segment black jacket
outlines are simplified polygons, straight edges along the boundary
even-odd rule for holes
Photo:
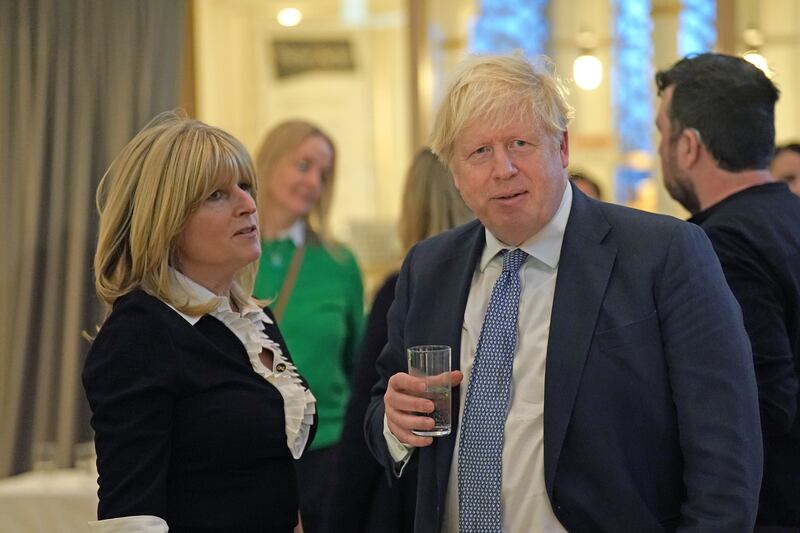
[[[167,520],[171,532],[198,529],[229,531],[290,531],[297,520],[298,496],[293,460],[286,442],[283,401],[277,389],[253,371],[243,344],[222,322],[207,314],[193,326],[159,299],[139,290],[119,298],[90,348],[82,377],[92,412],[99,477],[99,519],[136,515],[154,515]],[[289,357],[284,340],[275,325],[265,324],[267,336],[279,343],[284,354]]]

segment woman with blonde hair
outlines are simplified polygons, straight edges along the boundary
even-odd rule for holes
[[[254,293],[258,297],[276,299],[274,306],[277,318],[298,367],[307,379],[318,401],[319,426],[314,444],[297,464],[301,514],[305,530],[310,533],[324,530],[322,509],[329,496],[330,474],[334,450],[340,439],[345,411],[350,392],[350,376],[355,358],[363,321],[363,289],[360,271],[350,250],[332,240],[327,224],[335,178],[335,148],[331,138],[318,127],[305,121],[295,120],[279,124],[266,135],[256,155],[256,168],[260,182],[259,202],[263,256],[256,281]]]
[[[393,301],[398,272],[389,276],[376,294],[366,326],[361,352],[356,369],[353,392],[347,412],[343,441],[337,459],[333,496],[329,509],[330,533],[366,533],[377,531],[384,533],[412,533],[415,512],[416,484],[415,465],[410,465],[401,478],[393,479],[391,489],[386,482],[382,467],[374,459],[367,448],[363,430],[364,418],[370,399],[370,389],[378,380],[375,362],[388,339],[386,314]],[[453,183],[452,175],[427,147],[417,153],[407,174],[398,231],[405,253],[417,242],[472,220],[474,216],[461,198]]]
[[[172,112],[156,117],[126,145],[108,169],[96,192],[101,226],[94,263],[97,293],[112,308],[91,346],[83,373],[83,382],[91,408],[99,476],[98,521],[92,523],[93,530],[137,532],[299,532],[297,484],[293,464],[314,437],[315,400],[293,363],[271,312],[251,296],[260,251],[255,174],[250,157],[240,142],[223,131]]]

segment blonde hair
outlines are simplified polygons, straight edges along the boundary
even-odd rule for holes
[[[417,153],[408,172],[404,192],[402,206],[402,216],[399,227],[399,234],[405,252],[417,242],[467,222],[475,218],[473,213],[464,202],[454,185],[452,175],[429,149],[425,148]]]
[[[178,239],[187,219],[216,188],[222,179],[232,179],[249,184],[254,190],[257,186],[251,158],[242,144],[228,133],[174,111],[160,114],[144,127],[122,150],[112,163],[100,182],[95,196],[100,217],[98,242],[94,260],[96,290],[101,299],[111,306],[121,296],[140,288],[188,314],[205,314],[215,307],[212,302],[194,303],[173,284],[170,267],[178,269],[177,258]],[[231,295],[237,303],[258,302],[251,297],[258,262],[254,261],[236,274]]]
[[[335,179],[336,148],[331,138],[321,129],[312,123],[301,120],[291,120],[279,124],[267,133],[256,153],[255,164],[259,178],[262,182],[261,209],[265,209],[268,201],[269,189],[265,184],[272,179],[276,167],[281,158],[288,155],[309,137],[318,136],[322,138],[329,144],[332,154],[331,169],[322,176],[323,183],[320,199],[306,218],[306,222],[324,244],[330,244],[330,234],[328,226],[328,217],[332,202]],[[265,220],[264,214],[260,212],[260,220]]]
[[[431,149],[445,164],[451,167],[455,140],[465,127],[477,120],[484,122],[487,128],[495,128],[513,119],[532,119],[558,143],[573,114],[573,109],[567,101],[568,90],[553,71],[552,63],[546,56],[539,56],[534,63],[525,58],[520,52],[512,55],[474,55],[469,57],[458,66],[437,112],[431,137]]]

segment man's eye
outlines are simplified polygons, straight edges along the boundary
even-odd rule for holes
[[[305,160],[302,160],[297,163],[297,168],[302,172],[304,172],[308,170],[310,166],[309,162]]]
[[[482,155],[488,153],[489,151],[489,147],[487,146],[482,146],[480,147],[474,151],[474,154],[478,155]]]
[[[526,141],[517,139],[517,140],[512,141],[512,146],[516,148],[520,148],[524,147],[528,144]]]

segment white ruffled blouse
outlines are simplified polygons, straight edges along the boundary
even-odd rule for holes
[[[240,309],[239,313],[232,310],[229,298],[218,296],[176,270],[172,270],[173,282],[179,284],[180,291],[187,295],[193,303],[216,300],[217,308],[209,314],[223,323],[237,336],[244,346],[253,370],[276,388],[284,399],[285,426],[288,447],[295,459],[299,459],[307,443],[316,410],[316,400],[310,390],[303,386],[296,368],[284,355],[279,344],[266,335],[264,323],[273,324],[272,320],[267,316],[261,308],[251,302],[237,303]],[[260,353],[265,349],[273,353],[273,369],[268,368],[261,362]],[[192,325],[198,322],[203,316],[191,316],[176,310],[183,317]]]
[[[185,296],[194,304],[215,300],[217,307],[210,314],[224,324],[244,345],[253,370],[277,389],[284,400],[285,428],[288,448],[295,459],[299,459],[308,441],[316,410],[316,400],[310,390],[303,386],[296,368],[284,355],[278,343],[266,336],[264,324],[274,323],[261,308],[251,302],[237,302],[240,312],[232,311],[229,298],[218,296],[181,273],[171,269],[173,288]],[[162,533],[167,531],[167,523],[158,517],[142,515],[89,522],[90,529],[95,532],[112,533],[132,532],[149,533]],[[260,353],[265,349],[273,353],[273,368],[266,367],[261,361]],[[184,314],[167,304],[193,326],[203,317]]]

